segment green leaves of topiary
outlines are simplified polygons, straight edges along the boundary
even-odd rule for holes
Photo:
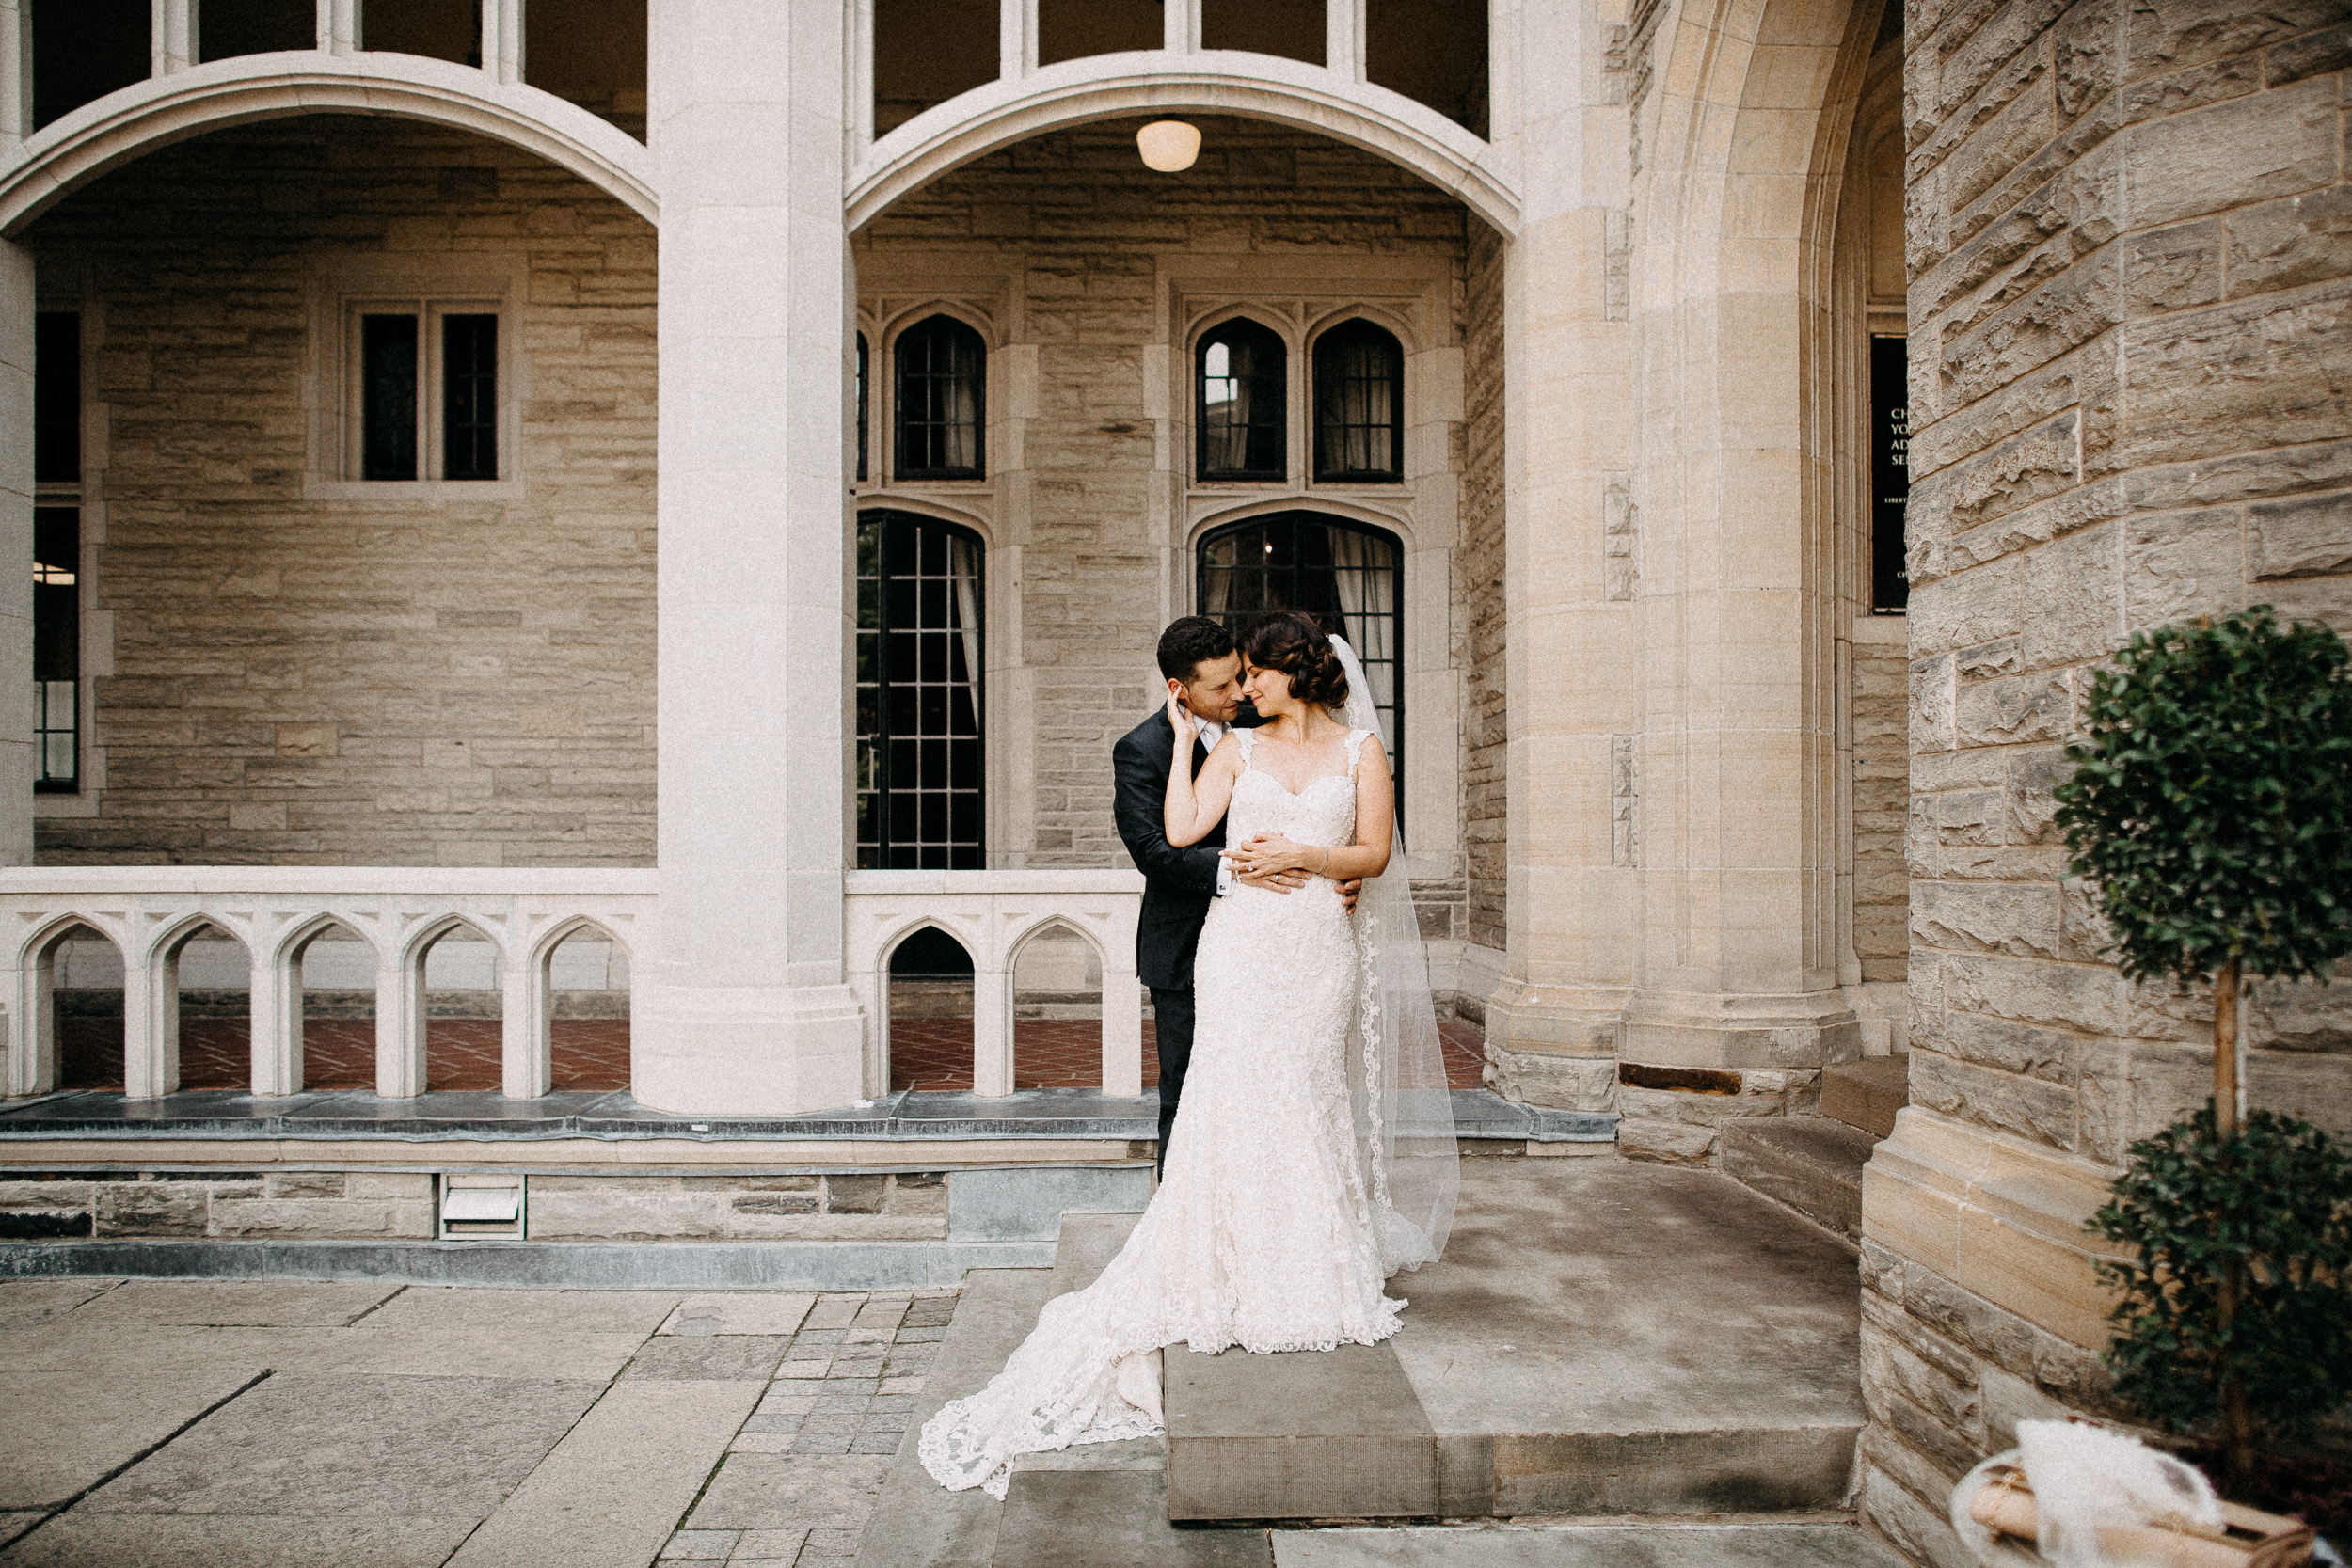
[[[2137,981],[2169,975],[2185,986],[2238,958],[2244,974],[2297,977],[2319,974],[2352,947],[2352,652],[2323,626],[2280,626],[2265,606],[2204,626],[2172,626],[2137,633],[2094,678],[2083,714],[2087,738],[2067,750],[2077,769],[2056,792],[2074,872],[2097,883],[2122,972]]]
[[[2234,1379],[2262,1426],[2294,1433],[2352,1395],[2352,1164],[2323,1132],[2258,1109],[2236,1134],[2217,1135],[2211,1107],[2132,1147],[2133,1164],[2090,1224],[2098,1233],[2137,1249],[2137,1261],[2101,1262],[2100,1274],[2123,1295],[2111,1316],[2119,1332],[2106,1355],[2118,1393],[2152,1418],[2176,1431],[2196,1431],[2216,1420],[2225,1385]]]

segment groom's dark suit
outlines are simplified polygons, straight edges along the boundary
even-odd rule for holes
[[[1194,1024],[1193,965],[1199,936],[1216,889],[1224,829],[1222,820],[1200,843],[1181,848],[1168,844],[1164,828],[1164,803],[1176,737],[1165,708],[1156,711],[1114,744],[1116,824],[1121,839],[1146,880],[1136,937],[1137,974],[1153,1000],[1159,1072],[1159,1148],[1163,1165],[1191,1049]],[[1208,758],[1208,749],[1196,737],[1190,765],[1196,776]]]

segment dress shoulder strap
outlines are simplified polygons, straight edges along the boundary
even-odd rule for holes
[[[1350,730],[1343,743],[1348,754],[1348,775],[1351,781],[1356,777],[1363,740],[1372,735],[1373,731],[1362,729]]]
[[[1256,729],[1234,726],[1227,732],[1235,737],[1242,761],[1247,766],[1257,739]]]

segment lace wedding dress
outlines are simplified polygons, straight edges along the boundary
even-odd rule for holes
[[[1091,1286],[1048,1302],[1033,1333],[980,1394],[947,1403],[922,1431],[917,1452],[930,1474],[952,1490],[978,1486],[1004,1497],[1012,1459],[1023,1453],[1152,1434],[1161,1431],[1157,1350],[1183,1341],[1200,1353],[1328,1350],[1342,1343],[1375,1343],[1397,1332],[1403,1301],[1384,1297],[1385,1276],[1402,1259],[1390,1237],[1401,1224],[1365,1171],[1355,1110],[1354,1024],[1376,1006],[1352,924],[1334,882],[1319,877],[1290,895],[1238,884],[1213,904],[1197,948],[1195,1047],[1161,1184],[1124,1247]],[[1345,846],[1355,840],[1356,771],[1366,729],[1346,736],[1347,770],[1315,778],[1297,793],[1248,764],[1255,733],[1235,731],[1244,764],[1229,803],[1227,843],[1275,832],[1306,847]]]

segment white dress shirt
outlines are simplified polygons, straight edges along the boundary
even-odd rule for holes
[[[1231,726],[1227,723],[1194,716],[1200,740],[1212,753],[1230,731]],[[1216,895],[1222,897],[1231,888],[1232,877],[1232,862],[1220,856],[1216,891]]]

